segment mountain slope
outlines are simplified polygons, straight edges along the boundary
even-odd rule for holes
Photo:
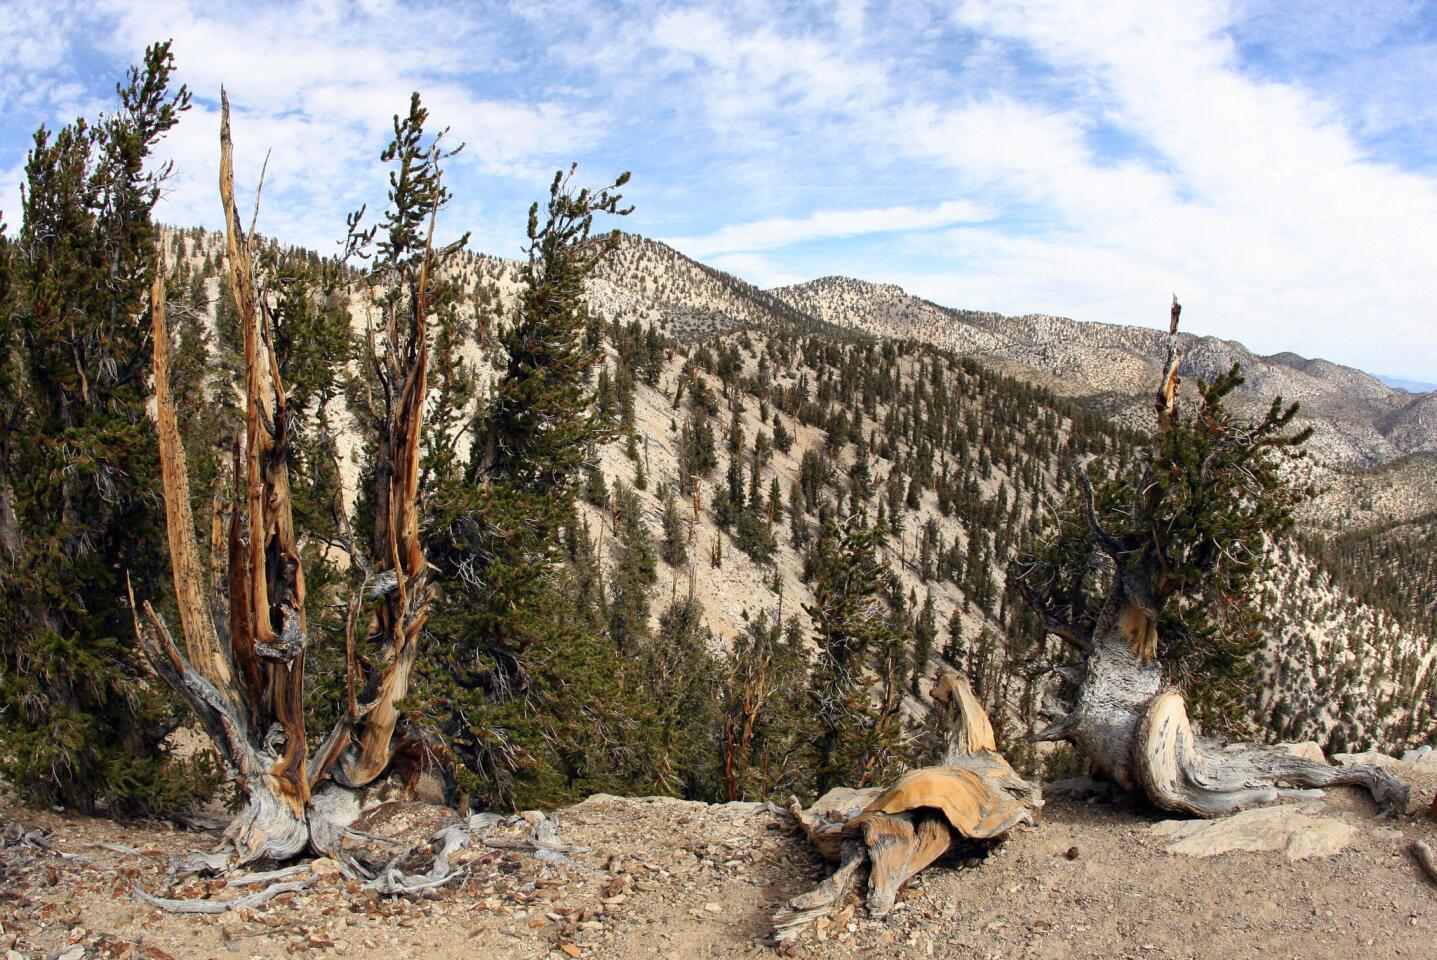
[[[600,590],[612,589],[622,548],[612,490],[630,486],[652,540],[665,538],[665,491],[675,492],[688,556],[681,564],[660,560],[649,592],[651,623],[673,598],[694,592],[719,650],[727,650],[755,618],[798,617],[813,598],[804,575],[805,548],[822,513],[855,511],[855,497],[891,527],[884,551],[900,586],[919,695],[909,694],[909,713],[922,715],[927,683],[944,658],[968,671],[991,702],[1010,705],[994,717],[1016,745],[1034,718],[1038,687],[1004,664],[1006,650],[1029,652],[1036,639],[1030,614],[1007,590],[1006,564],[1066,487],[1069,464],[1098,454],[1115,463],[1131,462],[1142,436],[1080,404],[1034,384],[1033,368],[1015,360],[965,357],[876,328],[884,318],[907,317],[893,332],[967,317],[957,329],[975,349],[1019,352],[1018,330],[996,315],[959,314],[909,297],[896,287],[851,291],[849,281],[832,281],[839,295],[816,298],[818,316],[640,238],[628,237],[587,295],[591,310],[608,325],[607,380],[633,392],[611,401],[628,412],[627,436],[597,451],[598,491],[584,509],[598,553]],[[1275,552],[1270,579],[1270,655],[1251,699],[1258,716],[1271,718],[1275,703],[1290,705],[1268,734],[1345,745],[1403,747],[1437,736],[1433,711],[1434,639],[1351,595],[1351,576],[1330,577],[1295,545]],[[1434,488],[1424,453],[1374,471],[1347,471],[1344,490],[1370,489],[1344,499],[1330,492],[1311,522],[1382,521],[1410,501],[1389,499],[1396,487]],[[1130,343],[1152,332],[1105,328],[1113,343],[1097,349],[1067,343],[1057,332],[1078,324],[1044,317],[1048,347],[1024,347],[1026,357],[1070,355],[1100,377],[1114,378],[1105,360],[1146,391],[1149,362]],[[476,317],[517,294],[518,262],[476,255],[466,259],[457,279],[477,292]],[[750,507],[746,528],[718,517],[721,490],[735,487],[723,468],[737,463],[739,494]],[[710,437],[712,463],[698,471],[682,465],[689,436],[700,429]],[[187,262],[195,270],[218,266],[217,238],[195,236]],[[339,437],[346,496],[352,498],[357,477],[352,425]],[[925,653],[917,651],[917,620],[930,597],[938,636]],[[464,351],[486,371],[493,338],[477,332]],[[1145,402],[1114,392],[1107,395],[1145,429]],[[1340,670],[1350,707],[1336,701],[1329,681]],[[835,320],[851,316],[864,335],[845,334]],[[696,499],[683,488],[686,471],[695,477]],[[630,353],[641,338],[649,343],[643,360]],[[354,305],[354,324],[362,331],[364,306]],[[1194,340],[1213,351],[1240,347]],[[726,441],[735,426],[740,440],[731,451]],[[637,335],[666,329],[675,339]],[[778,444],[779,422],[792,445]]]
[[[1095,398],[1109,414],[1125,415],[1130,407],[1123,399],[1147,394],[1164,354],[1164,333],[1154,329],[1075,321],[1047,315],[1010,316],[945,308],[908,294],[896,287],[835,276],[773,291],[780,299],[831,323],[889,336],[910,336],[958,351],[1020,364],[1038,373],[1041,382],[1063,393]],[[1239,396],[1264,405],[1275,394],[1302,403],[1304,420],[1322,428],[1314,448],[1333,463],[1373,464],[1437,446],[1437,394],[1415,396],[1388,386],[1368,374],[1322,360],[1307,359],[1288,352],[1260,357],[1236,342],[1188,334],[1182,370],[1184,377],[1209,379],[1240,362],[1248,381]]]

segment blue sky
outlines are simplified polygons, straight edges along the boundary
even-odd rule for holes
[[[348,210],[383,199],[378,152],[411,90],[421,89],[436,121],[468,145],[448,174],[457,199],[445,228],[473,231],[476,249],[517,254],[526,210],[556,167],[575,159],[593,181],[630,168],[636,213],[625,226],[766,286],[837,273],[893,283],[950,306],[1157,325],[1172,291],[1183,297],[1188,330],[1238,339],[1262,353],[1289,349],[1419,381],[1437,379],[1437,7],[1409,2],[1176,2],[750,3],[715,4],[326,2],[285,5],[103,0],[0,5],[0,209],[15,219],[21,170],[32,129],[108,107],[114,83],[154,38],[173,37],[180,78],[193,88],[197,104],[162,148],[178,165],[159,214],[169,222],[216,226],[217,100],[221,82],[232,96],[240,182],[253,184],[266,151],[272,149],[260,229],[285,240],[333,250]]]

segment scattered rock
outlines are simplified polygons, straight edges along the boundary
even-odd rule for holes
[[[332,858],[324,857],[319,857],[309,862],[309,869],[313,874],[322,876],[337,875],[341,873],[342,869],[340,864]]]
[[[1168,820],[1157,823],[1151,829],[1157,837],[1174,841],[1166,847],[1169,852],[1198,857],[1207,857],[1234,851],[1280,851],[1291,861],[1335,854],[1347,846],[1359,832],[1356,827],[1336,819],[1310,816],[1306,811],[1311,808],[1300,805],[1283,805],[1245,811],[1218,820]]]
[[[1329,761],[1316,741],[1303,741],[1277,744],[1277,748],[1285,750],[1294,756],[1320,763],[1327,763]]]

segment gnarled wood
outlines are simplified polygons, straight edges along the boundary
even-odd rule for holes
[[[1224,745],[1194,737],[1181,693],[1168,688],[1158,662],[1158,604],[1171,591],[1157,532],[1139,542],[1120,542],[1103,530],[1094,510],[1092,486],[1080,471],[1078,479],[1085,498],[1088,525],[1094,541],[1114,562],[1113,582],[1076,676],[1078,688],[1075,702],[1060,709],[1037,739],[1070,741],[1122,788],[1141,792],[1163,809],[1210,818],[1281,798],[1292,791],[1346,784],[1363,787],[1382,805],[1399,810],[1406,808],[1409,789],[1385,771],[1369,765],[1334,766],[1293,756],[1283,750],[1255,745]],[[1179,305],[1174,297],[1168,338],[1167,359],[1155,400],[1159,436],[1172,429],[1176,412],[1177,371],[1182,354],[1178,337]],[[1149,483],[1143,487],[1147,513],[1154,513],[1157,484]]]
[[[243,327],[245,426],[234,447],[233,489],[243,506],[232,509],[226,525],[219,500],[210,520],[217,541],[224,534],[224,575],[206,585],[201,575],[184,460],[169,380],[169,348],[164,322],[163,270],[158,270],[152,295],[158,424],[175,584],[188,657],[180,652],[162,619],[147,605],[135,612],[135,635],[157,673],[185,699],[210,733],[247,802],[225,831],[226,850],[194,860],[194,869],[217,870],[263,858],[288,859],[311,849],[333,856],[351,873],[354,866],[338,848],[348,831],[344,803],[334,804],[314,788],[330,777],[343,788],[362,787],[388,772],[396,752],[397,702],[405,696],[428,606],[427,565],[419,542],[418,487],[420,433],[427,390],[426,289],[434,225],[433,218],[416,289],[402,322],[397,305],[391,304],[384,370],[397,389],[382,443],[382,511],[375,524],[381,569],[356,592],[347,620],[346,653],[348,686],[342,719],[314,761],[308,764],[303,706],[305,650],[308,642],[304,572],[292,513],[288,464],[291,422],[266,299],[258,287],[250,240],[242,230],[234,193],[228,99],[222,90],[219,188],[225,215],[229,284]],[[363,680],[355,638],[364,593],[374,582],[389,585],[377,595],[376,636],[380,668],[360,704],[357,692]],[[209,604],[227,612],[227,650]]]
[[[998,840],[1020,824],[1033,822],[1034,812],[1042,807],[1041,789],[1018,776],[997,751],[990,721],[965,678],[949,673],[937,682],[932,695],[945,727],[948,742],[943,765],[912,770],[887,789],[834,788],[805,810],[795,802],[789,808],[809,839],[825,858],[841,861],[840,871],[813,891],[791,900],[774,915],[776,941],[794,940],[810,922],[837,908],[852,886],[853,874],[865,859],[870,863],[867,906],[873,916],[884,916],[892,907],[897,893],[911,877],[946,853],[957,839]]]
[[[1433,882],[1437,884],[1437,855],[1429,844],[1421,840],[1415,840],[1411,845],[1411,851],[1426,874]]]

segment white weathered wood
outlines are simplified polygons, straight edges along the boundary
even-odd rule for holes
[[[261,905],[283,894],[304,891],[319,878],[313,876],[302,880],[274,884],[258,892],[230,900],[185,900],[161,898],[148,893],[137,883],[133,884],[132,892],[136,898],[149,905],[168,912],[186,914],[220,914],[232,909],[247,908]]]
[[[1296,756],[1283,749],[1252,744],[1227,745],[1194,736],[1180,691],[1165,688],[1158,663],[1135,654],[1132,639],[1115,626],[1100,625],[1073,713],[1062,722],[1058,739],[1070,740],[1101,770],[1125,789],[1144,793],[1158,808],[1209,818],[1293,796],[1295,791],[1349,784],[1366,789],[1377,803],[1400,813],[1410,798],[1408,788],[1384,769],[1364,764],[1336,766]]]
[[[791,900],[774,915],[776,941],[793,941],[810,923],[838,909],[852,887],[857,869],[865,861],[871,864],[866,905],[871,916],[883,917],[892,909],[898,890],[919,871],[941,858],[958,838],[998,840],[1019,823],[1029,823],[1042,804],[1041,787],[1020,777],[997,751],[991,723],[965,677],[950,673],[940,678],[932,692],[936,722],[945,734],[944,765],[911,771],[887,789],[835,787],[806,810],[795,799],[789,809],[811,842],[825,858],[839,861],[839,870],[815,889]]]

